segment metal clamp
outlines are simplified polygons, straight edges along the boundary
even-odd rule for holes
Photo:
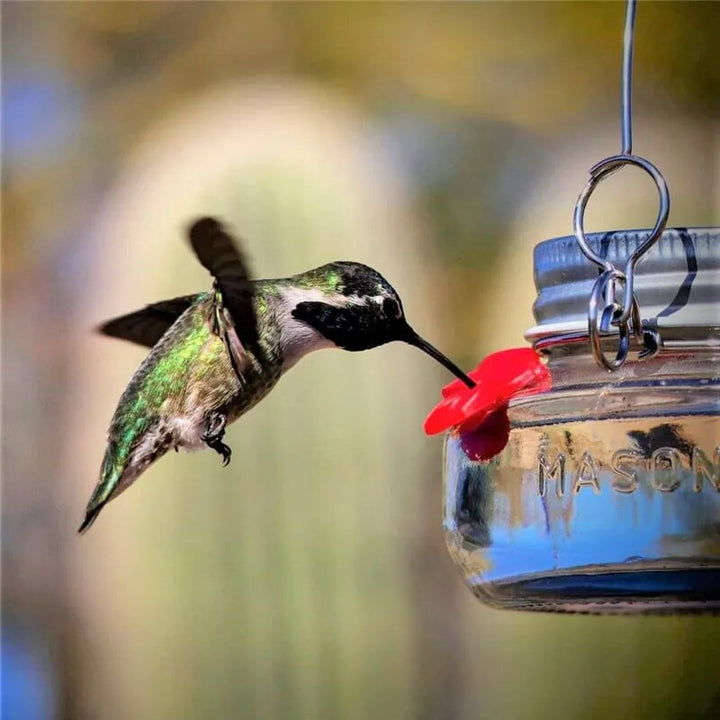
[[[642,348],[640,359],[655,355],[662,341],[656,331],[643,328],[638,304],[634,292],[634,277],[636,265],[660,237],[666,225],[670,207],[669,193],[665,179],[653,163],[632,153],[632,125],[631,110],[632,64],[635,12],[636,0],[628,0],[625,25],[622,88],[622,153],[606,158],[589,169],[590,177],[579,196],[574,209],[574,233],[583,254],[603,271],[596,281],[590,296],[588,312],[588,335],[596,362],[612,371],[623,365],[629,355],[631,334]],[[599,183],[626,165],[633,165],[647,172],[655,183],[659,197],[659,210],[655,224],[648,236],[628,259],[622,272],[608,260],[597,255],[588,244],[584,226],[585,209],[590,196]],[[609,361],[602,350],[602,336],[615,335],[613,328],[617,328],[618,348],[614,359]],[[622,297],[619,302],[620,288]]]

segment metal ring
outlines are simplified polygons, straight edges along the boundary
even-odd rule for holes
[[[613,323],[613,317],[623,309],[617,302],[612,301],[604,305],[598,325],[598,315],[601,302],[604,298],[607,285],[616,280],[625,280],[624,274],[620,271],[613,268],[602,273],[597,279],[591,292],[588,311],[588,334],[593,354],[596,360],[609,370],[615,370],[622,366],[628,356],[630,344],[630,331],[627,323],[618,324],[619,342],[615,358],[611,360],[607,359],[602,349],[601,336]]]
[[[633,165],[642,169],[649,174],[655,183],[659,196],[660,206],[655,224],[647,239],[639,245],[626,264],[626,275],[657,240],[665,227],[669,215],[670,201],[668,188],[664,178],[656,166],[649,161],[638,156],[622,154],[606,158],[589,169],[590,177],[580,194],[576,203],[574,213],[574,233],[583,253],[593,262],[605,271],[611,271],[615,269],[611,262],[595,254],[588,244],[584,226],[584,216],[587,203],[592,193],[600,182],[625,165]],[[623,302],[623,316],[626,321],[631,311],[629,302]],[[626,299],[632,296],[632,278],[626,286]]]

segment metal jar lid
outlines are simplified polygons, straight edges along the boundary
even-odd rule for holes
[[[635,271],[635,292],[643,324],[657,329],[664,347],[690,347],[698,345],[720,345],[720,227],[702,228],[666,228],[658,240],[637,265]],[[534,277],[538,294],[533,309],[537,325],[526,332],[526,338],[539,349],[571,339],[576,342],[588,334],[588,299],[599,274],[598,267],[586,259],[574,235],[540,242],[534,250]],[[640,229],[588,234],[588,244],[597,255],[620,267],[648,236],[650,229]]]

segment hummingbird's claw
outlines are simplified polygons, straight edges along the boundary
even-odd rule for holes
[[[230,464],[232,454],[232,450],[227,444],[223,443],[219,437],[215,437],[205,435],[202,439],[208,446],[222,456],[223,460],[223,468]]]
[[[220,452],[223,457],[223,468],[229,465],[231,460],[232,452],[231,448],[227,445],[221,442],[220,447]]]
[[[231,447],[222,442],[224,436],[226,421],[226,416],[221,413],[215,413],[208,418],[206,434],[201,439],[213,450],[222,455],[223,459],[223,467],[229,465],[232,453]]]

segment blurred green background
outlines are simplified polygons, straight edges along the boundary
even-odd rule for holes
[[[449,376],[412,348],[389,346],[367,353],[316,353],[294,369],[262,404],[228,431],[234,462],[225,470],[213,453],[165,456],[83,536],[75,534],[101,461],[107,423],[143,351],[91,333],[98,321],[160,298],[209,287],[181,237],[188,220],[203,212],[219,214],[242,236],[258,276],[282,276],[336,259],[358,259],[376,267],[398,288],[413,326],[462,365],[472,368],[484,352],[518,344],[532,321],[531,247],[542,239],[571,232],[572,206],[593,162],[619,151],[619,83],[624,3],[137,3],[23,2],[2,6],[2,391],[2,719],[368,718],[489,719],[559,718],[679,720],[720,716],[720,626],[714,617],[603,618],[499,612],[484,608],[466,591],[445,550],[441,530],[441,441],[424,437],[421,422]],[[671,225],[719,224],[720,3],[642,3],[638,9],[635,76],[635,151],[653,160],[666,175],[672,194]],[[626,171],[601,186],[587,210],[589,230],[649,225],[656,215],[655,190],[642,174]]]

